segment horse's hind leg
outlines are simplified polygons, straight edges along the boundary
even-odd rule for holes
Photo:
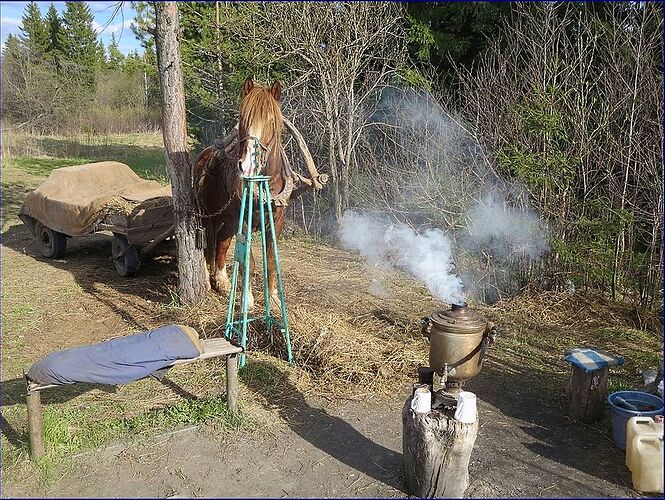
[[[226,270],[226,258],[228,250],[231,244],[234,233],[233,229],[229,224],[224,224],[220,229],[216,239],[216,249],[214,263],[213,286],[218,293],[228,293],[231,288],[231,283]]]
[[[216,226],[210,218],[205,221],[206,239],[206,247],[205,251],[206,265],[206,272],[208,287],[215,287],[214,278],[216,271],[216,263],[217,243]]]

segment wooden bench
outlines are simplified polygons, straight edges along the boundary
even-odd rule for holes
[[[218,357],[226,356],[226,365],[227,375],[226,379],[227,399],[230,410],[235,413],[237,409],[238,382],[237,375],[237,355],[243,352],[242,348],[231,343],[223,338],[216,338],[201,341],[204,353],[195,358],[178,360],[166,368],[178,365],[187,364]],[[30,455],[33,460],[42,457],[45,451],[43,433],[43,423],[40,391],[63,386],[54,384],[41,385],[30,380],[24,375],[26,386],[26,398],[28,417],[28,427],[30,447]]]

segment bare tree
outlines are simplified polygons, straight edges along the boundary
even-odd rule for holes
[[[389,3],[311,3],[292,3],[267,4],[256,24],[268,30],[266,39],[273,41],[272,52],[281,60],[290,61],[291,98],[284,104],[287,111],[291,109],[300,129],[310,137],[315,136],[318,140],[309,139],[310,146],[322,157],[326,158],[331,176],[334,213],[337,218],[348,207],[351,193],[351,179],[357,165],[356,148],[371,118],[367,110],[372,108],[381,88],[391,82],[406,57],[406,39],[403,29],[401,5]],[[311,129],[313,125],[325,132],[324,136]]]
[[[502,30],[500,38],[494,41],[473,72],[461,72],[460,110],[486,144],[503,176],[518,177],[531,187],[533,201],[549,220],[555,243],[549,268],[556,284],[574,279],[579,285],[607,290],[614,296],[650,306],[662,293],[662,139],[662,3],[580,4],[552,2],[516,5],[514,18]]]
[[[195,197],[192,184],[192,166],[188,152],[185,107],[185,98],[178,38],[180,30],[177,4],[174,2],[155,2],[156,24],[155,34],[162,99],[162,127],[167,159],[167,166],[172,188],[178,256],[178,268],[179,272],[178,295],[181,301],[188,304],[195,304],[203,298],[209,288],[209,282],[202,245],[197,245],[197,229],[200,225],[198,220]],[[199,237],[198,242],[204,242],[203,238]]]

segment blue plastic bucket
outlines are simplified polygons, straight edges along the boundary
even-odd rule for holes
[[[612,414],[612,423],[613,439],[616,446],[624,451],[626,447],[626,433],[627,421],[631,418],[637,416],[655,416],[663,413],[663,400],[657,396],[648,393],[636,391],[620,391],[612,393],[608,396],[608,400]],[[640,411],[631,410],[618,405],[616,401],[618,397],[637,407]]]

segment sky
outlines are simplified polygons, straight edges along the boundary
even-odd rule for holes
[[[111,39],[111,34],[114,33],[120,49],[125,55],[136,49],[141,53],[140,44],[129,27],[135,16],[135,12],[128,1],[122,2],[122,8],[113,19],[115,8],[119,2],[109,1],[88,1],[94,17],[94,25],[104,44],[107,48]],[[3,49],[4,44],[9,34],[21,35],[20,24],[28,1],[0,1],[0,17],[1,21],[0,28]],[[55,5],[57,11],[61,14],[65,8],[65,2],[48,2],[39,1],[37,3],[44,17],[51,3]]]

